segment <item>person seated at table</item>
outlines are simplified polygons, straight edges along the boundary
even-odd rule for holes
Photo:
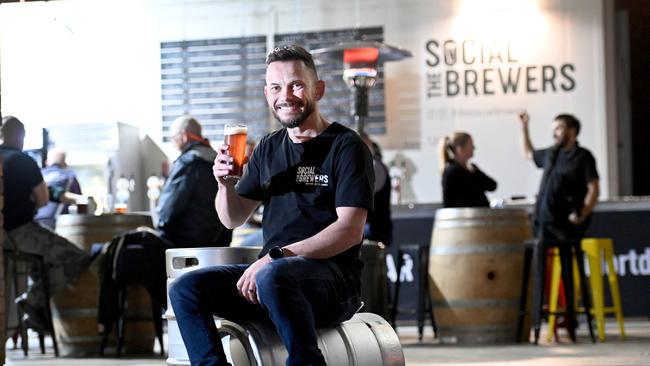
[[[16,117],[7,116],[2,119],[0,134],[3,142],[0,146],[4,175],[4,206],[2,210],[4,217],[4,226],[7,233],[3,247],[16,251],[43,256],[45,266],[48,270],[49,292],[52,295],[59,289],[69,283],[87,267],[90,261],[90,256],[70,242],[38,224],[33,220],[37,208],[43,207],[48,203],[49,197],[47,186],[35,161],[22,151],[25,135],[24,125]],[[27,327],[39,330],[47,329],[44,310],[45,298],[41,278],[33,271],[30,276],[32,280],[26,292],[16,298],[16,303],[25,315],[24,323]]]
[[[42,175],[47,185],[49,193],[50,199],[46,206],[39,208],[35,218],[37,222],[44,226],[54,230],[57,216],[68,213],[68,205],[77,203],[87,199],[82,194],[80,185],[74,172],[68,166],[66,162],[66,152],[60,148],[53,148],[48,151],[46,162],[46,167],[41,170]]]
[[[489,207],[489,202],[485,194],[486,191],[494,191],[497,187],[497,182],[480,170],[476,164],[470,161],[474,154],[475,147],[471,136],[465,132],[455,132],[449,136],[444,136],[439,142],[440,166],[442,177],[443,207]]]
[[[163,187],[157,208],[158,218],[157,229],[162,238],[168,240],[177,247],[206,247],[229,246],[232,236],[232,230],[225,228],[221,222],[213,203],[218,189],[212,174],[212,164],[217,154],[206,139],[202,137],[202,126],[193,116],[185,115],[176,119],[171,126],[172,139],[175,146],[181,153],[173,165]]]

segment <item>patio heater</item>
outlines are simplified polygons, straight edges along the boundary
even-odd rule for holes
[[[373,41],[354,41],[352,42],[340,43],[335,46],[313,50],[311,53],[318,62],[323,63],[330,62],[343,63],[343,78],[351,91],[351,103],[350,114],[354,118],[356,130],[360,133],[364,132],[365,121],[368,116],[368,90],[375,84],[377,76],[377,65],[390,61],[398,61],[412,56],[411,52],[397,47],[387,45],[381,42]]]

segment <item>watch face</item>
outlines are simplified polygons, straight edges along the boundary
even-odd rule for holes
[[[278,259],[283,257],[283,252],[282,248],[278,247],[272,247],[269,252],[269,256],[273,259]]]

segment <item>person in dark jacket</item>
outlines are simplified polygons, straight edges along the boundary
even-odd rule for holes
[[[181,154],[174,163],[163,188],[157,210],[159,218],[157,228],[162,238],[170,241],[177,247],[196,247],[229,246],[232,236],[232,230],[226,229],[219,220],[214,204],[218,186],[212,173],[212,166],[217,153],[210,146],[208,141],[202,137],[201,125],[193,116],[185,115],[176,119],[171,128],[173,142]]]
[[[393,226],[391,218],[391,182],[387,166],[383,163],[382,158],[381,149],[377,143],[371,140],[367,134],[362,133],[361,137],[371,151],[373,159],[373,166],[375,175],[374,192],[373,198],[374,200],[374,210],[368,213],[366,224],[364,230],[364,238],[380,242],[386,245],[391,245],[393,238]]]
[[[474,150],[474,146],[472,138],[468,133],[462,132],[456,132],[449,136],[445,136],[440,143],[440,164],[442,175],[443,201],[444,207],[489,207],[489,202],[485,194],[486,191],[494,191],[497,187],[497,182],[488,176],[479,169],[477,165],[469,161],[473,156]]]

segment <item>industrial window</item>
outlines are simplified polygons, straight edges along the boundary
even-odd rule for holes
[[[281,127],[270,116],[263,93],[265,70],[266,36],[168,42],[161,43],[162,125],[164,141],[170,141],[169,128],[176,117],[188,113],[196,117],[203,126],[204,136],[213,141],[223,140],[223,125],[227,123],[243,123],[249,126],[249,136],[256,141],[271,130]],[[342,78],[342,66],[332,64],[318,65],[319,77],[327,82],[326,95],[321,101],[320,105],[323,115],[330,120],[351,126],[353,121],[350,115],[350,92]],[[276,45],[292,43],[299,44],[309,50],[331,46],[340,42],[361,39],[383,41],[383,29],[379,27],[276,35],[274,41]],[[372,134],[385,132],[383,69],[380,65],[377,83],[369,92],[369,116],[366,122],[366,130]]]

